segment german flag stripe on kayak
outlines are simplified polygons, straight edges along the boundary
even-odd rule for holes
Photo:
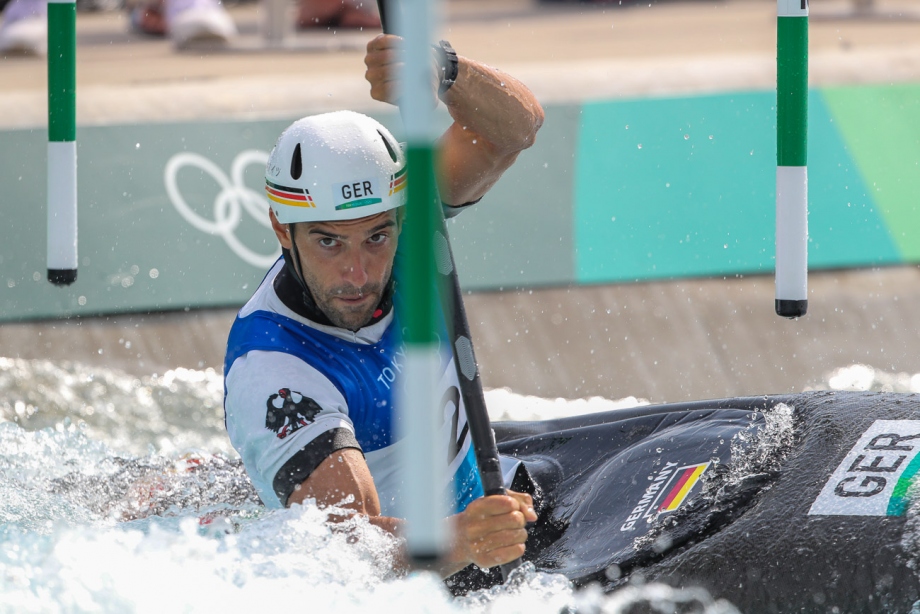
[[[673,511],[677,509],[681,505],[700,478],[703,473],[709,465],[709,462],[700,464],[682,467],[678,471],[677,481],[665,497],[663,502],[658,509],[658,513]]]

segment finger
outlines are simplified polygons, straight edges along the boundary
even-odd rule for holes
[[[510,496],[504,495],[491,495],[473,501],[467,508],[472,516],[486,518],[493,516],[510,513],[521,509],[521,503],[516,499]]]
[[[393,50],[380,50],[376,51],[369,51],[365,56],[364,61],[367,67],[392,67],[389,69],[393,70],[400,65],[400,59],[398,53]]]
[[[531,495],[527,493],[508,490],[506,491],[506,495],[516,499],[520,502],[525,503],[529,506],[533,506],[533,500]]]
[[[526,543],[528,536],[527,531],[523,528],[516,528],[512,529],[506,529],[494,531],[483,538],[482,543],[487,544],[489,550],[513,545]]]
[[[371,97],[375,100],[394,103],[398,95],[397,82],[389,80],[383,81],[380,80],[376,81],[368,79],[371,85]]]
[[[477,553],[473,556],[472,561],[480,567],[484,568],[493,567],[509,563],[522,557],[526,550],[525,544],[514,544],[497,548],[485,552]]]
[[[367,53],[373,53],[381,49],[385,46],[385,42],[386,34],[378,34],[378,35],[369,40],[367,44]]]
[[[367,52],[370,53],[389,50],[395,50],[403,40],[398,36],[390,34],[379,34],[368,42],[367,47]]]
[[[390,102],[396,97],[399,83],[398,79],[401,63],[385,64],[379,65],[368,63],[368,68],[365,74],[366,80],[371,84],[371,94],[374,99],[384,101]]]
[[[508,495],[518,501],[521,506],[521,510],[523,511],[528,522],[535,522],[537,519],[537,515],[535,511],[532,496],[526,493],[521,493],[510,491],[508,491]]]
[[[528,536],[526,531],[522,529],[497,531],[481,539],[470,540],[467,547],[474,557],[484,556],[493,551],[500,549],[524,545]]]
[[[474,541],[493,540],[495,535],[500,534],[505,531],[522,532],[518,535],[526,536],[526,518],[521,512],[517,511],[505,515],[495,516],[473,522],[465,523],[460,529],[460,533],[465,540]]]

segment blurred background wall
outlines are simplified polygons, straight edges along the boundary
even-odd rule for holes
[[[773,316],[773,223],[775,156],[775,3],[769,0],[615,3],[452,0],[448,3],[444,34],[460,53],[491,63],[530,84],[546,107],[548,117],[536,143],[478,206],[450,226],[485,385],[547,396],[638,396],[660,401],[802,390],[836,367],[862,361],[892,371],[920,372],[917,346],[920,239],[920,25],[909,2],[812,2],[809,169],[811,312],[798,322]],[[0,259],[0,356],[78,361],[147,373],[180,366],[220,369],[224,339],[235,312],[256,286],[278,250],[263,214],[259,168],[282,128],[301,115],[338,108],[367,111],[400,133],[399,117],[387,106],[370,101],[363,78],[362,49],[374,32],[335,29],[287,35],[285,50],[264,49],[259,4],[230,5],[240,36],[224,48],[175,50],[168,40],[140,38],[128,30],[124,12],[108,5],[78,17],[78,133],[81,269],[76,284],[60,290],[45,281],[44,59],[21,57],[0,58],[0,208],[6,221]]]

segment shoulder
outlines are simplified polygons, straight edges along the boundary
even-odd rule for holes
[[[226,374],[225,383],[229,398],[244,397],[251,397],[265,391],[274,392],[296,382],[299,388],[308,389],[321,396],[324,401],[331,401],[344,409],[344,399],[326,375],[312,365],[298,357],[284,352],[273,351],[253,350],[237,359]]]
[[[238,313],[238,317],[244,317],[258,310],[268,310],[275,311],[274,307],[281,304],[274,290],[273,284],[275,279],[284,266],[284,260],[281,256],[272,266],[266,274],[255,291],[250,298]]]
[[[247,433],[254,429],[271,428],[272,419],[275,409],[287,407],[310,415],[304,416],[313,422],[322,414],[348,415],[347,403],[340,391],[323,373],[308,363],[294,356],[280,352],[254,350],[235,360],[225,378],[227,427],[232,439],[236,433]]]

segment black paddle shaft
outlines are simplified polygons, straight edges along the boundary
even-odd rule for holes
[[[435,254],[440,280],[440,297],[443,311],[450,331],[461,396],[466,410],[468,423],[485,495],[505,494],[498,452],[485,401],[478,366],[475,357],[469,327],[445,222],[442,214],[440,230],[435,233]]]
[[[473,349],[470,331],[443,213],[440,209],[440,227],[435,236],[435,256],[440,277],[440,300],[452,343],[461,397],[465,407],[470,434],[485,495],[498,495],[506,493],[504,486],[498,451],[486,406],[479,372]],[[383,32],[390,33],[386,7],[387,1],[395,4],[397,0],[377,0]],[[519,559],[501,566],[503,578],[507,579],[508,575],[522,563]]]

